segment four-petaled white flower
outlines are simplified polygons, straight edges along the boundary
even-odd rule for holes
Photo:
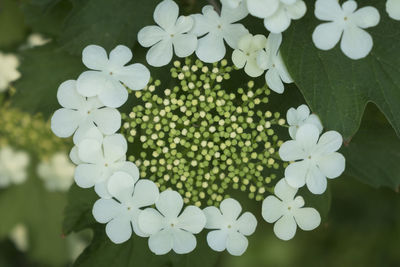
[[[150,208],[143,210],[139,215],[139,226],[142,231],[150,236],[148,242],[150,250],[157,255],[162,255],[168,253],[171,249],[178,254],[184,254],[193,251],[197,243],[194,234],[200,233],[206,223],[206,218],[202,210],[195,206],[188,206],[181,212],[183,205],[183,201],[181,196],[177,191],[167,190],[160,194],[158,201],[156,203],[157,210]]]
[[[285,161],[297,161],[290,164],[285,170],[285,178],[289,185],[298,189],[306,184],[308,188],[313,194],[320,194],[324,193],[327,187],[327,178],[331,179],[336,178],[342,174],[345,168],[345,159],[342,154],[335,152],[342,146],[342,137],[337,131],[328,131],[319,137],[319,129],[315,126],[311,124],[305,124],[299,128],[296,134],[295,140],[291,140],[283,143],[279,151],[280,157]]]
[[[93,139],[86,139],[80,142],[78,146],[78,154],[79,158],[83,163],[79,164],[76,169],[74,178],[77,185],[83,188],[89,188],[95,185],[95,190],[98,195],[103,198],[112,198],[107,189],[107,184],[110,177],[116,171],[125,171],[135,179],[139,179],[139,171],[135,164],[126,160],[127,142],[121,134],[113,134],[115,135],[105,136],[103,142]]]
[[[83,51],[82,56],[82,60],[85,66],[92,70],[83,72],[79,77],[77,81],[77,89],[80,94],[87,97],[91,97],[98,96],[102,103],[106,106],[114,108],[119,107],[125,103],[128,97],[128,92],[121,82],[132,90],[138,90],[142,89],[148,84],[150,77],[150,72],[143,64],[133,64],[125,66],[132,58],[132,52],[127,46],[119,45],[110,52],[109,59],[104,48],[96,45],[88,45]]]
[[[159,196],[158,188],[152,181],[143,179],[138,180],[138,177],[133,177],[125,172],[116,172],[109,178],[108,190],[113,198],[111,199],[100,199],[95,202],[92,212],[95,220],[106,225],[106,233],[112,242],[119,244],[128,240],[132,234],[132,227],[135,234],[143,237],[147,236],[138,228],[138,217],[142,207],[143,208],[152,205],[156,202]]]
[[[16,80],[20,77],[20,74],[17,69],[19,65],[19,61],[17,57],[15,55],[11,54],[4,54],[0,52],[0,92],[1,92],[5,91],[8,87],[10,83]]]
[[[357,7],[357,3],[353,0],[345,1],[341,7],[337,0],[317,0],[315,4],[315,15],[318,19],[329,22],[318,25],[315,29],[312,36],[313,41],[316,47],[323,50],[330,50],[341,40],[340,47],[344,54],[348,57],[355,60],[363,58],[367,56],[373,47],[373,40],[370,34],[363,29],[375,26],[380,22],[380,16],[378,10],[372,6],[364,7],[356,11]]]
[[[163,0],[156,8],[154,12],[154,20],[160,26],[147,26],[138,32],[138,40],[141,45],[145,47],[152,47],[148,52],[146,57],[147,61],[150,65],[158,67],[166,65],[170,62],[173,56],[173,51],[179,57],[186,57],[192,54],[196,50],[197,44],[197,37],[193,34],[188,33],[192,28],[194,23],[193,18],[184,16],[179,17],[179,7],[173,0]]]
[[[304,208],[304,199],[300,196],[295,197],[298,190],[288,185],[285,179],[281,179],[275,186],[274,192],[277,197],[273,196],[269,196],[263,201],[262,208],[262,217],[269,223],[275,223],[274,227],[274,231],[277,237],[283,240],[290,240],[295,236],[297,225],[303,230],[308,231],[312,230],[319,226],[321,219],[320,214],[313,208]]]
[[[233,9],[237,8],[241,3],[245,1],[246,0],[221,0],[222,5],[226,5]]]
[[[302,125],[307,124],[311,124],[315,125],[318,129],[320,134],[322,132],[323,128],[322,124],[319,118],[316,114],[310,114],[310,110],[309,110],[308,106],[307,106],[303,104],[296,109],[294,108],[290,108],[287,112],[287,121],[290,127],[289,128],[289,132],[291,139],[295,139],[297,131]]]
[[[208,207],[203,210],[207,220],[205,228],[210,229],[218,229],[208,233],[207,238],[207,242],[212,249],[219,252],[227,249],[228,252],[233,255],[238,256],[242,255],[246,250],[248,246],[248,241],[246,237],[254,233],[257,225],[257,221],[254,215],[250,212],[246,212],[239,216],[242,212],[242,208],[239,202],[230,198],[222,201],[220,205],[220,210],[215,207]]]
[[[282,34],[273,34],[271,33],[268,37],[266,46],[266,50],[262,50],[258,52],[257,59],[257,63],[259,67],[267,71],[265,76],[266,82],[269,88],[274,91],[278,93],[284,93],[284,86],[283,82],[288,83],[292,83],[293,81],[287,69],[279,51],[280,46],[282,41]]]
[[[77,92],[75,80],[69,80],[62,83],[59,88],[57,94],[58,101],[63,108],[60,109],[55,112],[51,120],[51,129],[57,136],[65,138],[74,134],[74,144],[79,143],[90,129],[97,126],[100,131],[105,134],[108,135],[115,133],[121,127],[121,116],[117,109],[104,107],[103,103],[96,97],[87,98],[82,96]]]
[[[11,184],[20,184],[24,182],[27,178],[27,168],[29,164],[30,160],[29,156],[26,152],[20,151],[16,151],[12,148],[8,146],[0,148],[0,188],[8,186]]]
[[[249,13],[256,17],[263,18],[265,27],[272,33],[280,33],[286,30],[290,26],[291,20],[295,20],[299,19],[305,15],[307,8],[305,4],[302,0],[247,0],[247,5]]]
[[[258,66],[257,61],[258,52],[263,49],[264,49],[266,45],[267,39],[264,35],[257,35],[253,36],[252,34],[248,34],[243,36],[240,40],[238,44],[238,49],[234,50],[232,57],[233,62],[237,68],[243,68],[248,75],[252,77],[258,77],[264,73],[264,69],[262,69]]]
[[[220,17],[211,5],[205,6],[202,10],[202,14],[198,14],[192,15],[195,21],[194,26],[191,32],[192,33],[199,37],[204,36],[198,40],[198,45],[196,52],[197,57],[204,62],[211,63],[217,62],[224,58],[226,51],[224,39],[231,48],[236,49],[238,45],[238,43],[242,36],[246,35],[248,31],[243,25],[236,22],[246,17],[248,13],[244,3],[242,3],[235,9],[231,9],[226,5],[222,5],[222,9]]]
[[[386,10],[388,14],[392,19],[396,20],[400,20],[400,0],[387,0],[386,5]]]

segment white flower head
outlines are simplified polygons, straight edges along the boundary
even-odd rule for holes
[[[227,5],[229,7],[233,9],[237,8],[241,3],[245,1],[246,0],[221,0],[222,5]]]
[[[274,91],[278,93],[284,93],[284,86],[283,82],[288,83],[292,83],[293,81],[288,71],[279,51],[280,46],[282,41],[282,34],[275,34],[271,33],[268,37],[266,46],[266,50],[262,50],[258,52],[257,58],[257,62],[258,66],[262,69],[267,70],[265,76],[266,82],[269,88]]]
[[[0,148],[0,188],[8,186],[11,184],[20,184],[24,182],[27,178],[27,168],[29,164],[30,160],[29,156],[26,152],[20,151],[16,151],[12,148],[7,146]]]
[[[248,34],[248,30],[241,24],[235,23],[247,16],[248,13],[243,1],[237,8],[233,9],[226,5],[222,6],[221,16],[218,14],[210,4],[201,9],[203,14],[196,14],[191,16],[194,18],[194,26],[191,32],[200,38],[198,42],[198,46],[196,52],[197,57],[204,62],[213,63],[223,59],[226,53],[224,39],[230,47],[234,49],[238,48],[238,43],[242,36]]]
[[[126,101],[128,97],[128,93],[124,85],[133,90],[141,90],[148,84],[150,77],[150,71],[143,65],[138,63],[125,66],[132,58],[132,52],[127,46],[119,45],[113,49],[108,57],[104,48],[96,45],[89,45],[82,51],[82,60],[85,66],[92,70],[83,72],[79,77],[77,81],[77,89],[80,94],[86,97],[91,97],[98,96],[101,102],[108,107],[117,108],[123,105]]]
[[[62,83],[59,88],[57,94],[58,101],[63,108],[60,109],[55,112],[51,120],[51,130],[58,136],[64,138],[69,137],[74,134],[74,143],[77,144],[86,136],[88,131],[92,131],[94,127],[97,127],[103,134],[110,135],[119,130],[121,125],[121,116],[118,110],[113,108],[105,107],[103,103],[96,97],[91,97],[87,98],[79,94],[76,87],[76,81],[72,80],[69,80]]]
[[[193,251],[197,244],[194,234],[200,233],[206,223],[206,218],[202,210],[195,206],[188,206],[181,212],[183,205],[183,200],[181,196],[177,191],[167,190],[161,193],[157,202],[156,205],[157,210],[152,208],[148,208],[142,211],[139,215],[139,226],[142,231],[150,236],[148,242],[150,250],[157,255],[162,255],[167,253],[172,250],[178,254],[185,254]]]
[[[295,140],[288,141],[282,144],[279,151],[280,157],[285,161],[295,161],[288,166],[285,170],[285,178],[289,185],[298,189],[306,184],[308,188],[313,194],[320,194],[324,193],[327,187],[327,178],[333,179],[339,177],[343,172],[345,168],[345,159],[342,154],[336,152],[341,146],[343,141],[341,135],[335,131],[329,131],[323,134],[319,138],[319,130],[315,125],[309,124],[305,124],[298,129]]]
[[[217,229],[208,233],[207,238],[207,242],[212,249],[220,252],[226,249],[231,255],[240,256],[245,252],[248,246],[248,241],[246,237],[254,233],[257,225],[257,221],[254,215],[249,212],[245,212],[241,216],[242,208],[239,202],[230,198],[222,201],[219,209],[215,207],[208,207],[203,210],[207,220],[205,228],[210,229]]]
[[[315,15],[318,19],[329,22],[318,25],[315,29],[312,36],[313,41],[316,47],[322,50],[330,50],[341,40],[340,47],[344,54],[348,57],[355,60],[363,58],[367,56],[373,47],[373,40],[370,34],[363,29],[375,26],[380,22],[380,16],[378,10],[372,6],[364,7],[356,11],[357,7],[357,2],[352,0],[344,2],[341,7],[337,0],[317,0],[315,4]]]
[[[93,215],[96,220],[101,223],[106,224],[106,233],[112,242],[119,244],[128,240],[132,234],[132,227],[135,234],[143,237],[147,236],[138,228],[138,217],[142,207],[143,208],[152,205],[155,203],[159,196],[158,187],[152,181],[148,180],[135,178],[125,172],[115,172],[111,177],[108,184],[108,190],[113,198],[111,199],[106,199],[102,198],[96,201],[93,207]]]
[[[83,162],[76,167],[74,179],[77,185],[83,188],[89,188],[95,186],[95,190],[98,195],[103,198],[112,198],[107,189],[107,183],[112,174],[117,171],[123,171],[129,174],[135,179],[139,179],[139,171],[135,164],[126,160],[127,142],[125,138],[120,134],[113,134],[115,135],[106,136],[102,142],[94,139],[86,139],[79,143],[78,148],[78,156],[81,162]]]
[[[272,33],[280,33],[286,30],[291,24],[291,20],[295,20],[299,19],[305,15],[307,8],[303,0],[247,0],[247,4],[248,10],[250,14],[256,17],[263,18],[265,27]]]
[[[281,179],[275,186],[274,192],[277,197],[273,196],[269,196],[263,201],[262,208],[262,217],[269,223],[275,223],[274,228],[274,232],[279,239],[286,240],[290,240],[295,236],[297,225],[304,231],[309,231],[314,229],[320,225],[321,219],[320,214],[313,208],[308,208],[304,207],[304,199],[300,196],[295,197],[298,190],[288,185],[285,179]]]
[[[186,57],[192,54],[196,50],[197,44],[197,38],[194,34],[188,33],[192,28],[194,23],[193,18],[184,16],[179,17],[179,7],[173,0],[165,0],[159,3],[154,12],[154,20],[160,26],[147,26],[140,30],[138,34],[138,40],[141,45],[145,47],[152,47],[148,52],[146,57],[147,61],[150,65],[158,67],[166,65],[170,62],[173,56],[173,51],[179,57]]]
[[[390,17],[395,20],[400,20],[400,0],[387,0],[386,5],[386,10],[389,16]]]
[[[46,38],[42,35],[39,33],[33,33],[29,35],[27,39],[27,44],[29,47],[33,47],[42,46],[46,44],[52,40],[47,38]]]
[[[20,77],[20,74],[17,69],[19,66],[19,61],[17,57],[15,55],[11,54],[4,54],[0,52],[0,93],[6,90],[11,82],[12,82],[16,80]]]
[[[262,69],[258,66],[257,61],[258,52],[263,49],[264,49],[266,45],[267,39],[264,35],[257,35],[253,36],[252,34],[247,34],[242,37],[239,41],[237,50],[236,48],[232,55],[232,60],[234,64],[237,68],[244,68],[246,73],[247,74],[252,77],[258,77],[264,73],[264,69]]]
[[[26,252],[29,248],[29,234],[26,225],[25,225],[21,223],[17,223],[12,229],[9,235],[9,239],[12,241],[17,249],[22,252]]]
[[[291,139],[295,139],[297,131],[302,125],[307,124],[311,124],[315,125],[318,129],[320,134],[322,132],[323,128],[322,124],[319,118],[316,114],[310,114],[310,110],[307,105],[303,104],[296,109],[294,108],[290,108],[287,112],[287,121],[290,127],[289,128],[289,132]]]
[[[44,182],[46,188],[50,191],[67,191],[73,182],[74,173],[75,167],[64,153],[60,152],[55,154],[47,161],[42,162],[38,165],[37,170],[39,176]]]

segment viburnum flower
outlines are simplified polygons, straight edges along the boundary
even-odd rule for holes
[[[82,140],[88,131],[97,126],[98,129],[104,134],[109,135],[115,133],[121,127],[121,116],[118,110],[113,108],[105,107],[103,103],[96,97],[87,98],[82,96],[77,92],[75,80],[69,80],[62,83],[59,88],[57,94],[58,101],[63,108],[60,109],[55,112],[51,120],[51,129],[57,136],[65,138],[74,134],[73,140],[75,144]]]
[[[75,144],[71,150],[69,156],[72,162],[76,165],[82,164],[83,163],[79,157],[78,152],[78,146],[83,140],[87,139],[91,139],[96,140],[101,143],[102,142],[104,137],[103,135],[97,127],[92,127],[90,128],[84,132],[84,134],[80,136],[79,140],[75,140],[74,145]]]
[[[222,201],[220,205],[220,209],[212,206],[208,207],[203,210],[207,220],[205,228],[210,229],[217,229],[208,233],[207,238],[207,242],[212,249],[220,252],[226,249],[231,255],[240,256],[245,252],[248,246],[248,241],[246,237],[254,233],[257,225],[257,221],[254,215],[250,212],[246,212],[239,216],[242,212],[242,208],[239,202],[231,198]]]
[[[343,172],[345,168],[345,159],[342,154],[336,152],[341,146],[343,141],[341,135],[335,131],[329,131],[323,134],[319,138],[319,130],[315,125],[309,124],[305,124],[299,128],[296,134],[295,140],[291,140],[283,143],[279,151],[280,157],[285,161],[297,161],[290,164],[285,170],[285,178],[289,185],[298,189],[306,184],[308,188],[313,194],[320,194],[324,193],[327,187],[327,178],[333,179],[339,177]]]
[[[202,210],[195,206],[188,206],[181,212],[183,205],[183,200],[181,196],[177,191],[167,190],[161,193],[157,202],[156,205],[157,210],[152,208],[148,208],[142,211],[139,215],[139,226],[142,231],[150,236],[148,242],[150,250],[157,255],[162,255],[168,253],[171,249],[178,254],[185,254],[193,251],[197,243],[195,236],[193,234],[199,233],[204,227],[206,223],[206,218]]]
[[[275,223],[274,228],[274,232],[279,239],[286,240],[290,240],[295,236],[297,225],[304,231],[309,231],[314,229],[319,226],[321,219],[320,214],[313,208],[304,207],[305,203],[303,198],[300,196],[295,197],[298,190],[288,185],[285,179],[281,179],[275,186],[274,192],[277,197],[273,196],[269,196],[263,201],[262,208],[262,217],[269,223]]]
[[[222,4],[225,5],[226,5],[233,9],[237,8],[242,2],[245,2],[242,0],[221,0]]]
[[[370,34],[363,29],[375,26],[380,22],[380,16],[378,11],[376,8],[368,6],[360,9],[356,11],[357,7],[357,2],[352,0],[344,2],[341,7],[340,4],[337,0],[317,0],[315,4],[315,15],[318,19],[329,22],[318,25],[315,29],[312,36],[313,41],[316,47],[322,50],[330,50],[341,40],[340,47],[344,54],[348,57],[355,60],[363,58],[367,56],[373,47],[373,40]]]
[[[256,17],[263,18],[265,27],[272,33],[280,33],[286,30],[290,26],[291,20],[295,20],[299,19],[305,15],[307,8],[303,0],[247,0],[247,4],[248,10],[250,14]]]
[[[147,236],[138,228],[138,216],[141,211],[141,208],[153,205],[159,197],[159,191],[157,186],[152,181],[143,179],[138,180],[137,176],[134,177],[125,172],[116,172],[109,178],[108,189],[109,193],[114,198],[110,199],[101,198],[95,202],[92,212],[95,219],[100,223],[106,224],[106,233],[112,242],[119,244],[128,240],[132,234],[132,227],[135,234],[143,237]]]
[[[303,104],[296,109],[294,108],[290,108],[287,112],[287,121],[290,127],[289,128],[289,132],[291,139],[295,139],[297,131],[302,125],[307,124],[311,124],[315,125],[318,129],[320,134],[322,132],[323,128],[322,124],[319,118],[316,114],[310,114],[310,110],[309,110],[308,106]]]
[[[146,56],[147,61],[150,65],[158,67],[166,65],[170,62],[173,56],[173,51],[179,57],[186,57],[192,54],[196,50],[197,44],[197,38],[194,34],[188,33],[192,28],[194,23],[193,18],[184,16],[179,17],[179,7],[173,0],[165,0],[159,3],[154,12],[154,20],[160,26],[147,26],[138,32],[138,40],[141,45],[145,47],[152,47],[148,52]]]
[[[48,161],[44,161],[39,164],[37,168],[37,172],[39,177],[44,181],[46,188],[50,191],[67,191],[73,182],[75,167],[69,160],[67,156],[63,153],[60,152],[53,155]]]
[[[126,161],[127,143],[124,137],[119,134],[113,134],[115,135],[106,136],[102,143],[94,139],[86,139],[79,143],[78,148],[78,153],[79,159],[83,162],[76,167],[74,179],[77,185],[83,188],[89,188],[95,185],[95,190],[98,195],[103,198],[111,198],[111,197],[107,189],[108,178],[116,171],[125,171],[135,179],[139,179],[139,171],[134,163]]]
[[[264,49],[266,45],[267,39],[264,35],[257,35],[253,36],[252,34],[248,34],[243,36],[240,40],[238,44],[238,49],[234,50],[232,57],[233,62],[237,68],[243,68],[248,75],[252,77],[257,77],[263,74],[264,70],[259,67],[257,63],[257,58],[258,52]]]
[[[8,87],[10,83],[16,80],[20,77],[20,74],[17,69],[19,65],[19,61],[17,57],[15,55],[11,54],[5,54],[0,52],[0,92],[1,92],[5,91]]]
[[[386,5],[386,10],[390,17],[395,20],[400,20],[400,0],[387,0]]]
[[[82,60],[85,66],[92,70],[83,72],[79,77],[77,81],[77,88],[79,93],[84,96],[89,97],[98,96],[102,103],[108,107],[117,108],[124,104],[128,97],[128,93],[123,84],[132,90],[141,90],[146,86],[150,78],[150,72],[143,64],[133,64],[125,66],[132,58],[132,52],[127,46],[119,45],[112,50],[108,59],[106,51],[102,47],[95,45],[88,45],[83,51],[82,56]]]
[[[284,93],[284,86],[283,82],[288,83],[292,83],[293,81],[287,69],[279,51],[280,46],[282,41],[282,34],[273,34],[271,33],[268,37],[266,46],[266,50],[262,50],[258,52],[257,58],[257,62],[258,66],[262,69],[267,70],[265,76],[266,82],[269,88],[274,91],[278,93]]]
[[[27,178],[27,168],[29,164],[30,160],[29,156],[26,152],[20,151],[16,151],[12,148],[8,146],[0,148],[0,188],[8,186],[11,184],[20,184],[24,182]]]
[[[238,43],[242,36],[248,34],[248,30],[243,25],[236,22],[246,17],[248,13],[244,3],[242,3],[235,9],[230,8],[226,5],[222,6],[221,16],[218,14],[210,4],[201,9],[203,14],[198,14],[192,15],[195,21],[194,26],[191,32],[197,36],[201,37],[198,41],[198,45],[196,52],[197,57],[203,62],[212,63],[216,62],[224,58],[226,51],[224,39],[231,48],[236,49],[238,45]]]

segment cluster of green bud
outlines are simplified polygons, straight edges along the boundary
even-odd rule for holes
[[[174,62],[174,66],[171,70],[171,76],[180,82],[170,89],[161,90],[161,81],[155,80],[142,91],[132,92],[135,104],[130,113],[122,115],[123,121],[123,133],[131,144],[128,159],[138,165],[142,177],[152,180],[163,190],[171,188],[179,192],[183,197],[185,202],[199,206],[206,205],[215,205],[229,196],[229,190],[234,189],[246,192],[250,198],[261,202],[272,189],[271,181],[280,176],[283,164],[278,155],[279,146],[283,143],[276,133],[276,128],[285,124],[279,113],[267,110],[270,91],[267,87],[255,88],[253,81],[248,82],[244,88],[223,89],[224,81],[229,80],[234,67],[228,66],[226,59],[209,67],[198,60],[193,63],[188,57],[183,65],[180,61]]]

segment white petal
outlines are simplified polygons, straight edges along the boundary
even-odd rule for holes
[[[236,221],[236,220],[239,216],[242,210],[242,208],[240,204],[237,200],[230,198],[223,200],[220,205],[220,209],[223,216],[225,218],[229,221]]]
[[[166,217],[173,218],[177,218],[183,206],[183,201],[181,196],[178,192],[170,190],[166,190],[161,193],[157,202],[156,201],[156,206],[157,208],[160,212],[162,214]]]
[[[80,109],[84,104],[84,98],[80,95],[78,93],[76,89],[76,81],[74,80],[70,80],[63,82],[59,87],[57,93],[57,97],[58,101],[62,107],[70,109]]]
[[[371,35],[366,31],[355,26],[347,27],[344,31],[343,36],[341,42],[341,48],[344,54],[350,58],[355,60],[363,58],[367,56],[371,50],[373,46],[373,41]]]
[[[237,256],[241,256],[246,250],[248,246],[248,242],[247,238],[243,235],[237,232],[231,232],[233,233],[229,233],[226,244],[227,251],[232,255]]]
[[[296,232],[297,226],[293,216],[287,215],[285,215],[276,222],[274,226],[274,232],[278,238],[279,238],[283,240],[289,240],[293,238]]]
[[[250,52],[252,46],[253,38],[254,38],[252,34],[247,34],[243,36],[242,36],[238,43],[237,47],[244,52]]]
[[[191,34],[180,34],[173,38],[173,42],[175,53],[178,57],[186,57],[192,54],[193,54],[197,47],[197,38],[195,35]]]
[[[257,221],[255,217],[252,213],[248,212],[244,212],[239,218],[236,223],[236,227],[237,226],[240,233],[247,236],[252,234],[255,232],[257,224]]]
[[[162,255],[166,254],[172,249],[173,245],[173,238],[170,232],[169,231],[164,229],[159,232],[158,232],[153,235],[151,235],[148,241],[149,247],[151,251],[157,255]]]
[[[204,35],[214,28],[216,24],[220,20],[219,16],[211,5],[208,5],[203,7],[202,11],[204,15],[199,14],[191,15],[194,21],[193,29],[189,32],[199,37]]]
[[[256,17],[263,18],[269,17],[277,11],[279,6],[279,0],[247,0],[247,7],[250,14]]]
[[[314,31],[312,35],[312,38],[314,43],[316,47],[322,50],[329,50],[331,49],[338,43],[343,32],[343,28],[342,26],[335,22],[331,22],[327,23],[324,23],[317,26]]]
[[[293,81],[293,80],[288,71],[282,57],[280,51],[277,56],[274,60],[275,67],[279,75],[281,80],[286,83],[292,83]]]
[[[323,134],[322,134],[318,142],[317,148],[317,152],[320,154],[327,154],[332,153],[338,150],[341,146],[343,142],[342,136],[337,132],[335,131],[329,131]]]
[[[345,167],[345,159],[342,154],[335,152],[331,154],[323,157],[318,160],[318,165],[322,173],[327,177],[332,179],[333,178],[339,177],[344,171]]]
[[[70,137],[77,129],[80,122],[81,118],[80,114],[76,111],[68,109],[63,108],[58,110],[57,110],[54,114],[51,119],[51,128],[54,134],[62,138]]]
[[[248,34],[250,32],[241,24],[236,23],[238,24],[235,24],[225,25],[223,29],[223,37],[227,43],[232,49],[236,49],[238,46],[239,40],[244,36]]]
[[[179,222],[178,220],[177,227],[180,227],[179,228],[195,234],[199,233],[203,229],[206,224],[206,218],[202,210],[195,206],[187,206],[179,217]]]
[[[305,152],[300,145],[296,140],[289,140],[282,144],[279,150],[279,154],[282,160],[287,161],[293,161],[301,159],[303,159],[307,156]]]
[[[109,193],[119,201],[122,203],[125,203],[129,201],[132,197],[134,189],[134,179],[128,174],[124,172],[115,172],[109,179],[107,188]]]
[[[172,28],[178,18],[179,12],[179,8],[177,4],[174,1],[170,0],[165,0],[158,4],[154,12],[154,19],[156,23],[166,30]]]
[[[135,184],[139,178],[139,170],[135,164],[131,162],[127,161],[125,162],[123,162],[116,171],[123,171],[127,173],[134,178]]]
[[[138,223],[140,230],[141,230],[145,233],[151,235],[155,234],[160,231],[163,226],[163,217],[159,212],[152,208],[148,208],[140,212],[138,219]]]
[[[224,251],[226,248],[226,244],[228,235],[226,231],[220,230],[216,230],[209,232],[207,235],[207,242],[211,249],[220,252]]]
[[[96,164],[100,162],[103,158],[101,144],[99,141],[92,139],[85,139],[80,142],[78,148],[78,155],[81,160],[85,162],[90,163]]]
[[[307,10],[307,8],[304,2],[305,1],[295,1],[295,3],[286,6],[286,10],[290,18],[296,20],[302,18],[305,14]]]
[[[112,197],[112,196],[108,191],[107,186],[108,188],[108,179],[101,181],[96,183],[94,187],[94,189],[96,193],[100,198],[107,199],[111,199]]]
[[[311,193],[316,194],[321,194],[325,192],[327,187],[327,180],[325,175],[321,172],[319,168],[315,167],[311,167],[308,171],[306,178],[306,182],[307,186]]]
[[[276,68],[272,68],[267,71],[265,76],[266,80],[266,82],[269,88],[277,93],[281,94],[282,93],[284,92],[284,86],[279,74]]]
[[[138,36],[138,42],[144,47],[149,47],[154,45],[162,40],[166,36],[166,32],[161,28],[158,26],[146,26],[139,31]]]
[[[264,72],[265,71],[258,66],[255,58],[249,58],[245,67],[245,72],[251,77],[257,77],[261,76]]]
[[[110,76],[110,78],[106,80],[105,79],[105,83],[102,88],[99,92],[98,96],[100,100],[105,106],[113,108],[117,108],[121,106],[127,101],[128,97],[128,93],[126,89],[119,81],[114,79]]]
[[[264,26],[272,33],[280,33],[284,31],[290,26],[291,20],[288,16],[288,15],[284,10],[283,8],[279,8],[277,12],[276,12],[271,16],[268,17],[264,19]]]
[[[247,16],[249,12],[248,11],[247,7],[244,1],[243,1],[235,8],[231,8],[231,7],[227,5],[223,5],[222,7],[221,14],[221,20],[226,23],[233,23],[238,21],[241,20]]]
[[[137,183],[136,182],[135,189],[132,200],[138,208],[141,208],[155,204],[159,196],[159,192],[158,188],[155,183],[149,180],[140,179]]]
[[[95,110],[93,113],[93,120],[97,126],[100,131],[106,135],[110,135],[113,134],[119,130],[121,126],[121,115],[118,111],[118,110],[110,108],[103,108],[101,109]]]
[[[276,196],[286,203],[293,201],[294,198],[298,190],[297,189],[292,187],[287,183],[285,179],[281,179],[276,185],[274,189],[274,192]]]
[[[149,64],[156,67],[159,67],[167,65],[171,60],[173,55],[172,41],[167,39],[165,39],[156,44],[147,52],[146,59]]]
[[[82,53],[82,60],[85,66],[89,68],[90,69],[97,70],[101,70],[105,69],[108,63],[108,59],[106,51],[102,47],[95,45],[90,45],[85,47]]]
[[[303,230],[308,231],[312,230],[316,228],[320,225],[321,221],[321,219],[320,215],[316,209],[312,208],[301,208],[294,211],[294,217],[299,227]]]
[[[73,140],[75,145],[79,145],[79,143],[85,139],[92,139],[96,140],[101,143],[103,140],[103,135],[100,131],[93,123],[89,123],[89,124],[81,125],[78,130],[75,134]]]
[[[109,86],[110,82],[109,82],[107,77],[104,73],[96,71],[85,71],[78,77],[77,82],[77,89],[78,93],[84,96],[89,97],[97,96],[103,89],[104,87]]]
[[[319,136],[319,131],[317,127],[311,124],[305,124],[299,128],[296,134],[296,141],[304,148],[302,149],[308,150],[312,149],[316,146]]]
[[[94,186],[94,184],[99,180],[97,179],[101,177],[101,174],[97,166],[92,164],[81,164],[76,167],[75,172],[74,178],[77,185],[82,188],[89,188]]]
[[[196,239],[194,235],[188,232],[179,229],[175,229],[175,231],[173,231],[173,249],[175,253],[180,254],[185,254],[190,252],[194,250],[197,244],[197,243]]]
[[[199,59],[204,62],[209,63],[213,63],[218,61],[224,58],[226,51],[225,45],[224,44],[223,37],[220,36],[212,33],[209,33],[204,37],[198,40],[198,47],[196,51],[196,54]]]
[[[318,19],[326,21],[333,21],[338,18],[343,16],[343,12],[338,1],[336,0],[317,0],[315,3],[315,15]]]
[[[132,64],[121,69],[115,72],[114,77],[126,85],[129,89],[134,90],[140,90],[144,88],[148,83],[150,79],[150,73],[149,71],[144,65],[135,63],[137,64]]]
[[[78,155],[78,149],[75,145],[71,150],[69,156],[72,162],[76,165],[78,165],[83,163],[80,159]]]
[[[367,28],[372,27],[378,25],[378,24],[380,20],[380,16],[378,11],[376,8],[368,6],[369,7],[365,7],[361,8],[354,13],[352,14],[351,18],[352,22],[356,23],[357,26],[363,28]]]
[[[110,221],[118,215],[121,211],[121,206],[119,203],[112,199],[100,199],[95,202],[95,203],[93,207],[92,213],[96,221],[100,223],[106,223]]]
[[[306,175],[308,170],[308,166],[307,162],[303,161],[299,161],[301,162],[295,162],[290,164],[285,170],[285,179],[287,183],[291,186],[295,188],[299,188],[305,185],[306,179]]]
[[[262,215],[263,219],[269,223],[273,223],[279,219],[283,214],[283,206],[282,201],[281,201],[274,196],[269,196],[264,199],[262,206]]]
[[[111,163],[119,160],[123,158],[124,158],[125,155],[127,151],[127,142],[125,138],[120,134],[115,134],[113,135],[107,136],[105,137],[103,142],[104,152],[105,158]]]
[[[396,0],[387,0],[386,5],[386,10],[389,15],[392,19],[399,20],[400,20],[400,1]]]
[[[110,52],[110,56],[109,60],[111,64],[115,67],[119,67],[123,66],[129,62],[132,58],[132,51],[127,47],[123,45],[118,45]]]
[[[280,33],[270,33],[267,40],[266,49],[272,56],[273,57],[278,55],[278,53],[280,46],[282,42],[282,34]]]
[[[232,54],[232,60],[235,66],[240,69],[244,67],[246,63],[247,59],[246,55],[241,51],[237,49],[238,50],[234,50]]]
[[[206,223],[205,227],[208,229],[219,229],[223,227],[224,225],[224,219],[219,209],[213,206],[209,206],[211,207],[206,207],[203,211],[206,217]]]
[[[106,226],[106,233],[108,237],[109,237],[111,241],[117,244],[120,244],[126,241],[131,237],[132,233],[132,229],[131,225],[130,220],[127,219],[123,217],[118,217],[110,221]]]
[[[185,33],[189,32],[193,27],[194,23],[194,21],[193,17],[187,16],[180,16],[176,22],[174,29],[174,33],[179,35]]]
[[[239,5],[242,1],[243,0],[221,0],[222,5],[227,5],[231,8],[233,9],[238,7]]]
[[[257,64],[261,69],[265,70],[269,68],[271,64],[270,59],[266,51],[264,50],[262,50],[257,53],[257,59],[256,57]]]
[[[308,119],[305,120],[305,123],[312,124],[316,126],[320,132],[321,133],[323,129],[322,123],[321,122],[319,118],[316,114],[311,114]]]

